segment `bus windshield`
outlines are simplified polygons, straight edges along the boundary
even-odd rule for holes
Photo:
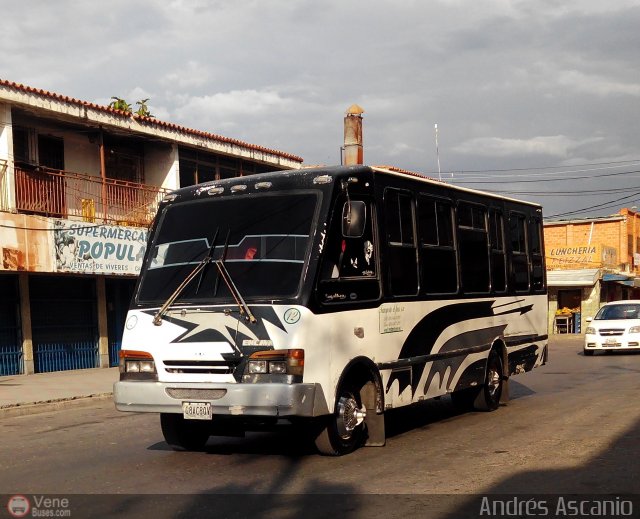
[[[141,282],[137,297],[137,303],[163,303],[207,255],[212,260],[222,260],[238,290],[245,299],[294,297],[297,293],[301,282],[305,261],[311,242],[311,230],[318,199],[317,193],[276,194],[190,201],[169,206],[163,213],[151,245],[151,250],[141,274]],[[219,270],[211,263],[180,294],[177,302],[206,303],[225,303],[233,300],[228,288],[219,276]]]

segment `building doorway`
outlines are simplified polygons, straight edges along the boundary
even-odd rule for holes
[[[566,311],[563,313],[570,315],[571,319],[567,321],[568,325],[567,333],[581,333],[581,311],[582,293],[581,289],[573,289],[569,290],[558,290],[558,309]]]
[[[125,278],[121,279],[113,278],[107,278],[105,281],[107,312],[108,336],[109,350],[109,364],[112,368],[118,365],[123,333],[127,312],[135,289],[136,279]]]

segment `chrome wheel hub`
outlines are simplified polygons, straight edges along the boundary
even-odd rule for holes
[[[500,373],[495,368],[491,368],[491,369],[488,375],[488,390],[491,397],[494,398],[497,394],[499,390],[500,386]]]
[[[342,439],[347,440],[350,438],[355,428],[362,424],[366,416],[366,409],[364,406],[358,409],[358,402],[351,396],[344,395],[338,400],[336,423],[338,433]]]

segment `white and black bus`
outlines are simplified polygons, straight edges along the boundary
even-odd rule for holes
[[[177,450],[201,450],[211,434],[239,434],[286,419],[312,435],[321,454],[342,455],[362,445],[384,445],[384,411],[450,393],[455,405],[492,411],[507,397],[508,378],[547,362],[547,303],[541,206],[455,186],[420,176],[365,165],[283,171],[211,182],[177,190],[164,199],[150,233],[144,263],[125,326],[120,357],[120,380],[114,385],[116,408],[122,411],[159,412],[165,441]]]

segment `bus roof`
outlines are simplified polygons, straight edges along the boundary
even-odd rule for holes
[[[329,184],[332,178],[357,175],[361,173],[369,173],[395,176],[401,178],[410,178],[419,182],[438,186],[455,191],[489,197],[498,200],[505,200],[534,207],[541,208],[540,204],[504,196],[489,192],[458,186],[417,173],[390,166],[379,166],[352,165],[348,166],[329,166],[275,171],[240,177],[235,177],[207,182],[178,189],[168,196],[178,195],[183,199],[198,198],[202,193],[217,189],[242,185],[253,190],[258,188],[257,184],[265,185],[270,182],[280,184],[303,185],[326,176]]]

